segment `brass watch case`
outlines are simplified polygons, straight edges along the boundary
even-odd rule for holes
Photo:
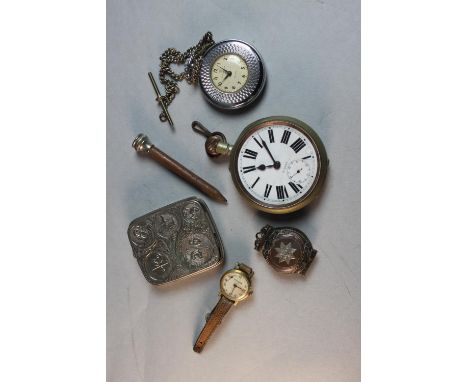
[[[219,295],[223,296],[229,300],[234,302],[234,305],[237,305],[237,303],[246,299],[252,294],[252,286],[251,281],[247,273],[239,269],[230,269],[223,273],[223,274],[220,279],[220,290]],[[226,293],[225,294],[224,289],[222,285],[222,281],[226,275],[231,273],[235,273],[243,275],[247,280],[249,286],[247,292],[243,295],[235,300]]]
[[[299,120],[291,117],[283,116],[273,116],[260,119],[248,125],[242,132],[231,150],[229,169],[236,188],[246,201],[253,207],[261,211],[274,214],[287,214],[301,209],[309,204],[317,198],[320,194],[326,177],[329,160],[323,143],[318,135],[310,126]],[[280,206],[268,204],[253,198],[244,187],[237,171],[237,163],[241,148],[246,139],[258,130],[265,127],[275,125],[282,125],[291,127],[299,131],[307,137],[313,145],[317,154],[317,175],[311,188],[299,199],[290,203]]]

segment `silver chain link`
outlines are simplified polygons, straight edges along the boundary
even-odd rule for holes
[[[211,47],[214,43],[213,37],[211,32],[207,32],[198,43],[198,44],[188,49],[183,53],[173,48],[167,49],[160,57],[160,65],[159,78],[161,83],[165,88],[165,95],[160,97],[167,108],[171,103],[179,91],[178,82],[185,80],[192,85],[197,84],[203,56],[207,49]],[[183,72],[179,73],[175,73],[170,66],[172,64],[185,64],[185,68]],[[167,120],[165,113],[163,111],[159,117],[163,123]]]

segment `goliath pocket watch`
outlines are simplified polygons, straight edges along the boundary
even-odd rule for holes
[[[255,121],[246,127],[242,132],[234,145],[230,145],[223,134],[219,132],[210,133],[200,122],[194,121],[191,126],[195,131],[204,135],[207,139],[205,143],[205,150],[209,156],[230,155],[229,169],[234,183],[237,189],[250,205],[259,210],[275,214],[282,214],[294,212],[306,206],[319,196],[327,174],[328,160],[325,148],[320,138],[314,130],[303,122],[294,118],[282,116],[273,116]]]
[[[227,314],[231,307],[248,298],[252,293],[251,280],[254,274],[253,270],[245,264],[237,263],[237,265],[232,269],[225,272],[220,279],[220,298],[217,304],[206,318],[206,323],[199,335],[193,348],[194,351],[200,353],[203,349],[206,343],[214,331],[220,324],[224,316]]]
[[[172,125],[172,120],[167,109],[169,105],[179,91],[178,82],[185,80],[190,84],[200,83],[201,88],[207,100],[215,107],[226,110],[242,109],[252,103],[261,93],[265,85],[266,77],[264,62],[257,50],[251,45],[243,41],[232,39],[215,43],[212,36],[211,32],[207,32],[197,44],[183,53],[171,48],[167,49],[160,57],[160,67],[159,78],[165,89],[165,95],[161,95],[154,79],[149,72],[150,78],[157,95],[156,99],[164,110],[159,117],[162,122],[168,121]],[[171,67],[172,64],[186,64],[183,73],[175,73]]]

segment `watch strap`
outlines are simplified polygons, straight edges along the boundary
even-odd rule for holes
[[[222,295],[217,304],[208,316],[204,327],[200,333],[193,348],[195,352],[199,353],[203,350],[204,346],[212,334],[221,322],[223,318],[227,313],[232,306],[233,306],[234,302],[230,300],[223,296]]]

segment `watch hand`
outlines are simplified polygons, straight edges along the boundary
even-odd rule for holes
[[[235,287],[234,285],[233,291],[231,292],[232,294],[235,289],[239,289],[243,292],[246,292],[244,290],[236,285]]]
[[[232,72],[227,70],[224,68],[219,64],[218,63],[218,67],[224,71],[225,72],[229,74],[230,75],[232,75]]]
[[[226,76],[225,77],[222,81],[221,83],[222,83],[230,76],[231,76],[232,73],[231,72],[227,72]]]
[[[267,151],[273,162],[273,166],[275,169],[279,169],[280,165],[280,162],[275,160],[272,155],[265,141],[262,139],[261,141],[263,145]]]
[[[266,165],[262,164],[258,166],[257,165],[257,169],[261,170],[265,170],[266,168],[270,168],[275,166],[274,164],[272,165]]]
[[[236,285],[235,284],[235,288],[239,289],[243,292],[244,292],[245,294],[246,290]]]
[[[295,174],[290,178],[292,179],[295,175],[299,174],[302,170],[302,167],[301,169],[297,170]]]

